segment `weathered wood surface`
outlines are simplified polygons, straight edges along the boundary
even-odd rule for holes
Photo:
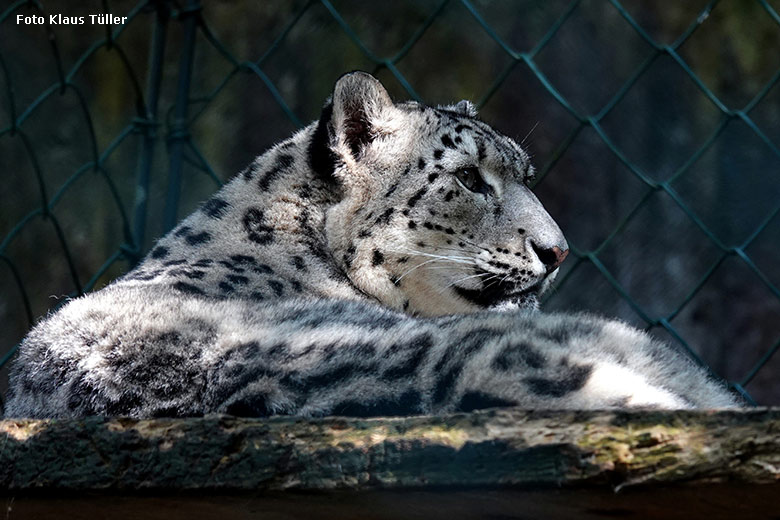
[[[480,518],[596,518],[622,516],[641,518],[780,518],[780,408],[722,412],[557,412],[498,409],[481,412],[434,417],[370,419],[325,418],[314,420],[287,418],[256,420],[220,416],[179,420],[142,420],[90,418],[83,420],[0,420],[0,498],[8,518],[139,518],[247,518],[261,514],[265,518]]]
[[[617,488],[645,483],[714,482],[740,481],[755,484],[780,483],[780,410],[758,409],[722,412],[550,412],[500,409],[437,417],[362,419],[328,418],[312,420],[285,418],[258,420],[219,416],[179,420],[170,419],[142,420],[90,418],[83,420],[0,420],[0,488],[7,490],[128,490],[132,489],[319,490],[447,486],[564,485],[606,485]]]

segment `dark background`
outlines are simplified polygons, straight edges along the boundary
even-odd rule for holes
[[[527,146],[539,171],[537,194],[563,229],[573,249],[544,308],[591,311],[622,318],[701,357],[715,372],[742,386],[761,404],[780,404],[780,324],[780,1],[533,1],[203,1],[202,10],[188,9],[186,2],[88,1],[13,2],[0,0],[0,359],[18,343],[33,321],[80,290],[99,288],[130,268],[174,218],[181,218],[264,149],[316,118],[335,80],[344,72],[360,68],[378,76],[397,100],[416,98],[435,105],[469,98],[479,104],[482,118]],[[17,25],[16,14],[80,16],[107,11],[130,18],[125,28],[90,25]],[[158,96],[149,75],[159,63],[162,74]],[[177,159],[182,161],[180,185],[170,184]],[[186,118],[176,118],[175,100],[186,101]],[[180,194],[177,211],[171,212],[170,192]],[[191,77],[180,68],[192,56]],[[153,44],[154,26],[166,45]],[[187,45],[189,23],[193,28],[193,47]]]

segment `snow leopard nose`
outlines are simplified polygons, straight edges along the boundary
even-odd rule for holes
[[[531,246],[539,259],[544,265],[548,274],[558,268],[568,255],[569,249],[562,249],[557,245],[550,248],[543,248],[532,242]]]

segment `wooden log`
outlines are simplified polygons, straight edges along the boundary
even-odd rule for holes
[[[714,412],[530,411],[509,408],[443,416],[369,419],[327,418],[308,420],[293,418],[249,419],[220,416],[186,419],[135,420],[118,418],[91,418],[80,420],[0,420],[0,494],[38,512],[31,516],[46,517],[39,506],[52,503],[52,496],[67,496],[71,504],[101,504],[100,497],[133,497],[136,505],[148,500],[175,500],[187,505],[232,503],[230,499],[211,503],[219,493],[249,494],[264,503],[287,504],[276,512],[296,511],[293,499],[302,492],[315,493],[296,509],[299,513],[316,504],[336,500],[356,516],[383,518],[392,513],[384,510],[372,516],[357,506],[389,502],[408,519],[420,508],[409,507],[422,496],[438,502],[446,494],[448,506],[427,517],[457,518],[477,504],[480,512],[504,510],[513,504],[524,514],[546,503],[560,509],[560,495],[568,496],[566,505],[584,518],[587,511],[608,511],[627,496],[645,497],[629,504],[652,504],[672,515],[680,506],[658,503],[659,497],[708,496],[717,507],[706,515],[712,520],[733,507],[752,505],[780,517],[780,513],[780,408]],[[189,509],[181,504],[173,509],[182,513]]]

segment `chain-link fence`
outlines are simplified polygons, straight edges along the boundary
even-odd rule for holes
[[[536,191],[566,232],[573,250],[545,307],[593,310],[620,317],[678,344],[700,363],[727,378],[736,389],[764,404],[780,403],[780,248],[780,18],[777,5],[765,0],[658,3],[611,0],[509,3],[456,0],[375,3],[321,0],[272,2],[96,1],[90,5],[19,0],[0,11],[0,162],[4,183],[0,223],[1,367],[11,359],[19,340],[37,318],[66,298],[101,286],[136,264],[153,241],[225,180],[272,143],[315,118],[334,81],[343,72],[360,68],[378,76],[397,99],[410,98],[434,104],[469,98],[478,102],[484,119],[526,144],[539,169]],[[88,18],[96,12],[126,17],[119,25],[97,25]],[[59,16],[74,18],[75,24],[64,24]]]

